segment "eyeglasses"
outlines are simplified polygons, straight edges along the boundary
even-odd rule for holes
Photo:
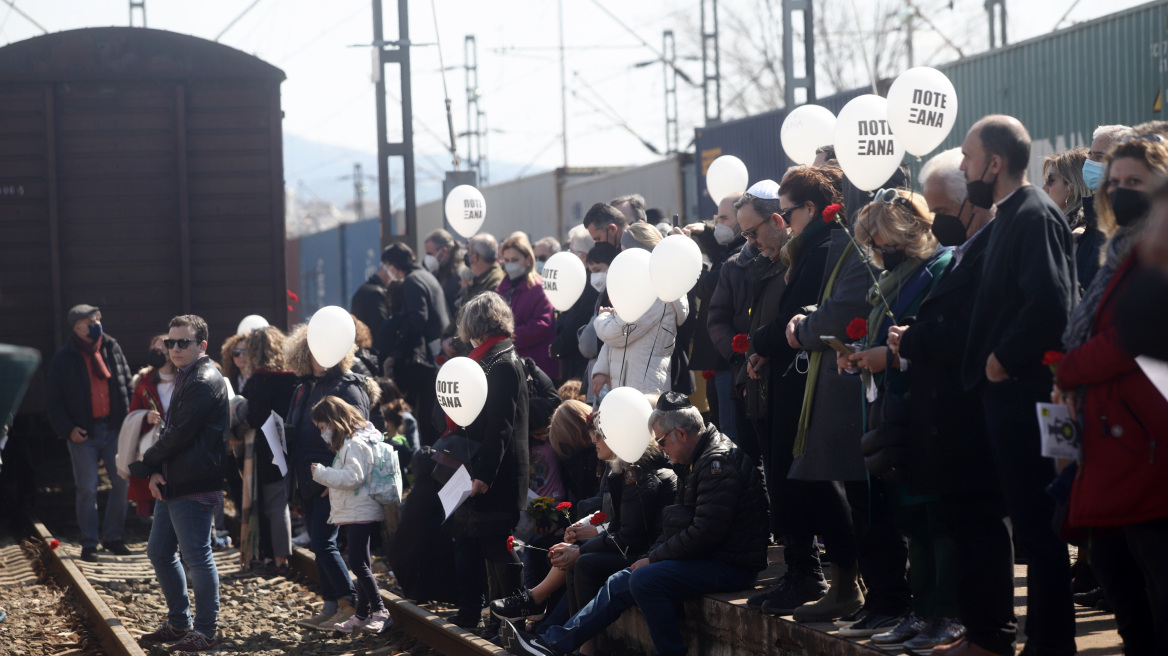
[[[900,196],[898,190],[894,188],[881,188],[875,194],[874,201],[878,200],[888,204],[897,204],[910,205],[910,201],[904,197]]]
[[[240,357],[245,355],[247,350],[243,349],[232,349],[232,355],[236,357]]]
[[[183,350],[190,346],[196,340],[183,338],[178,340],[168,339],[163,340],[164,347],[170,350],[176,349]]]
[[[651,434],[653,441],[658,447],[662,447],[666,438],[672,431],[668,431],[659,436]]]

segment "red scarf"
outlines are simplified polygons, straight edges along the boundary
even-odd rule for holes
[[[111,378],[111,374],[102,356],[100,349],[103,342],[103,336],[89,343],[74,335],[75,342],[93,373],[98,379],[107,380]]]
[[[493,347],[502,341],[509,339],[509,337],[500,335],[489,338],[473,349],[470,353],[468,357],[476,362],[481,362],[482,360]],[[447,430],[442,436],[458,431],[459,427],[448,415],[446,421]]]

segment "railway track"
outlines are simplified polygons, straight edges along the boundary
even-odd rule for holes
[[[22,551],[19,544],[0,549],[0,608],[4,608],[4,584],[10,589],[47,584],[51,615],[62,622],[55,638],[40,634],[15,647],[5,638],[5,622],[0,622],[0,656],[87,656],[101,654],[112,656],[160,656],[166,653],[165,646],[138,643],[141,636],[155,629],[166,618],[166,606],[145,551],[145,523],[127,530],[126,542],[133,554],[119,557],[102,550],[96,563],[82,561],[71,522],[72,508],[60,508],[67,497],[62,493],[38,510],[54,517],[47,525],[28,515],[29,536]],[[320,605],[313,553],[296,548],[289,577],[265,576],[240,570],[238,551],[234,548],[214,553],[220,577],[219,654],[247,654],[307,656],[392,656],[397,654],[467,656],[500,656],[504,651],[445,621],[437,614],[399,597],[383,587],[382,598],[394,621],[394,627],[377,636],[312,631],[295,625],[295,620],[314,614]],[[46,613],[44,603],[35,612]]]

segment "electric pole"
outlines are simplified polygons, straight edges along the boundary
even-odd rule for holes
[[[141,21],[140,27],[146,28],[146,13],[145,0],[129,0],[129,23],[130,27],[135,27],[135,10],[138,10]]]
[[[563,0],[558,0],[559,36],[559,53],[561,92],[561,105],[563,166],[565,170],[568,168],[568,143],[567,112],[566,101],[567,95],[564,38],[563,11]]]
[[[464,134],[467,140],[466,153],[466,162],[468,170],[475,170],[480,184],[486,184],[487,178],[485,171],[485,158],[482,145],[485,115],[479,105],[480,90],[478,85],[477,64],[477,47],[475,35],[466,35],[464,45],[464,52],[467,106],[467,128]]]
[[[1005,46],[1008,42],[1007,37],[1007,10],[1005,0],[985,0],[985,6],[989,21],[989,49]],[[996,8],[1001,11],[995,11]]]
[[[815,100],[814,26],[813,21],[813,0],[783,0],[783,60],[785,83],[785,104],[788,109],[794,108],[798,102],[795,91],[804,88],[805,97],[801,102],[806,104]],[[803,24],[802,37],[804,54],[802,75],[797,77],[795,69],[795,36],[794,29],[796,13],[801,14]]]
[[[417,249],[415,175],[413,137],[409,26],[408,17],[408,0],[398,0],[398,40],[385,41],[381,0],[372,0],[373,26],[374,70],[377,122],[379,206],[382,246],[398,241],[405,241]],[[385,75],[385,64],[398,64],[400,72],[400,81],[402,141],[391,143],[388,139]],[[405,198],[404,225],[401,229],[395,223],[389,201],[389,157],[402,157]]]
[[[666,155],[677,153],[679,148],[678,110],[677,86],[676,50],[673,30],[664,30],[663,35],[663,54],[666,128]]]
[[[718,23],[717,0],[701,0],[701,39],[703,79],[702,83],[705,124],[709,125],[719,123],[721,118],[720,56],[718,42]]]

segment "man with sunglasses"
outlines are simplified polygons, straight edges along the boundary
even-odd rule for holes
[[[82,559],[91,562],[98,562],[99,524],[97,494],[99,475],[99,460],[104,463],[111,483],[102,532],[102,546],[115,555],[129,555],[121,536],[126,516],[128,481],[117,474],[115,465],[119,430],[129,407],[131,371],[118,342],[103,330],[101,310],[94,306],[79,303],[67,312],[67,322],[72,334],[50,361],[46,382],[49,420],[56,434],[67,440],[76,486],[76,516],[81,533]]]
[[[172,318],[164,344],[177,370],[173,397],[157,442],[130,468],[133,475],[148,479],[150,490],[157,502],[147,552],[168,605],[168,619],[161,627],[141,639],[147,642],[171,644],[171,651],[196,652],[217,649],[218,573],[212,554],[211,539],[214,510],[223,504],[223,462],[230,423],[227,384],[212,360],[206,356],[208,330],[205,320],[195,315],[183,315]],[[193,625],[187,591],[187,578],[178,557],[181,544],[182,561],[189,567],[189,575],[195,595],[195,611]]]

